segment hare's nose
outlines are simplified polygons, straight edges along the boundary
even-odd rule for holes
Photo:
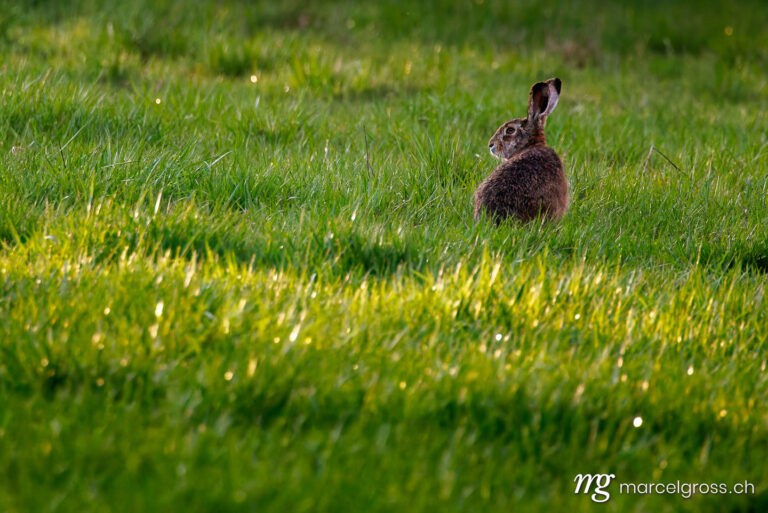
[[[490,142],[489,145],[490,148],[492,148],[496,145],[495,144],[494,142]]]

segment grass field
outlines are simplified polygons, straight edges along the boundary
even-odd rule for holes
[[[246,2],[245,1],[0,1],[0,512],[121,511],[400,512],[462,511],[761,512],[768,510],[768,301],[764,297],[768,280],[768,9],[763,2],[572,2],[561,6],[530,1]],[[501,122],[524,114],[529,85],[553,75],[563,78],[562,100],[548,122],[548,140],[563,158],[571,192],[571,211],[556,225],[474,223],[471,193],[495,165],[486,141]],[[754,483],[753,495],[619,495],[617,482]],[[573,490],[578,473],[615,473],[611,501],[598,506]]]

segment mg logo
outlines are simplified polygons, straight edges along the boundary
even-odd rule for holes
[[[615,476],[614,474],[578,474],[574,479],[574,483],[576,483],[575,494],[583,493],[588,495],[593,488],[595,482],[594,491],[591,495],[591,501],[599,503],[604,503],[610,499],[610,493],[606,490]]]

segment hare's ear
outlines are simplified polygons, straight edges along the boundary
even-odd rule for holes
[[[546,81],[547,87],[548,85],[549,97],[548,102],[545,110],[542,114],[542,116],[547,117],[554,109],[558,102],[561,89],[562,81],[558,78],[553,78]]]
[[[559,95],[561,88],[561,80],[557,77],[544,82],[539,82],[533,85],[530,92],[528,111],[528,119],[532,122],[543,125],[547,117],[554,109],[559,99]]]

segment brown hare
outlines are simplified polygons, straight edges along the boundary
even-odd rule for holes
[[[557,105],[561,88],[561,81],[558,77],[532,85],[530,93],[527,117],[510,120],[500,126],[489,142],[490,152],[504,161],[478,186],[474,196],[475,207],[474,212],[476,219],[480,219],[484,212],[498,223],[511,215],[524,222],[540,217],[556,221],[566,212],[568,205],[568,188],[561,160],[553,149],[546,145],[544,130],[546,120]]]

